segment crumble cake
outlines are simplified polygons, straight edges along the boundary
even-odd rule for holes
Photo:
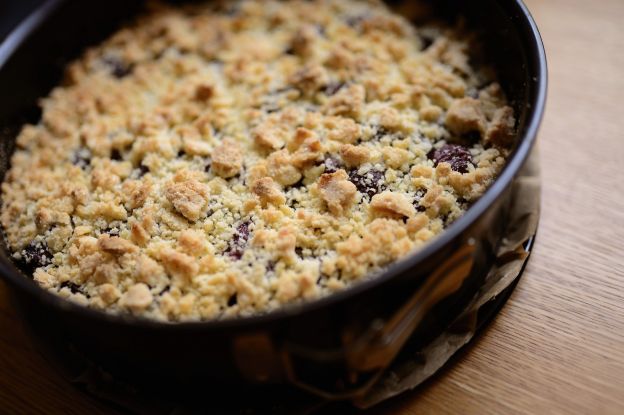
[[[166,321],[200,320],[265,312],[290,303],[322,297],[369,277],[438,235],[480,197],[501,169],[513,143],[515,118],[490,70],[474,66],[468,55],[476,46],[474,38],[458,27],[414,26],[379,2],[350,0],[278,1],[247,0],[178,8],[156,5],[132,25],[124,28],[67,68],[65,82],[41,101],[42,117],[38,124],[23,126],[2,189],[2,223],[12,255],[41,287],[81,304],[116,313],[125,312]]]

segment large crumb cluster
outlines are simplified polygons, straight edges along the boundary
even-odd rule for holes
[[[43,115],[38,125],[26,125],[19,135],[11,167],[2,186],[2,224],[15,259],[43,288],[90,307],[172,321],[199,320],[264,312],[292,302],[314,299],[347,287],[422,246],[460,216],[480,196],[501,170],[513,141],[514,117],[499,86],[482,70],[472,66],[468,56],[475,44],[462,30],[439,26],[416,27],[378,2],[349,0],[279,1],[250,0],[182,9],[158,6],[68,67],[65,82],[42,101]]]

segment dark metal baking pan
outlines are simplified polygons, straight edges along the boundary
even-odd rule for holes
[[[329,398],[346,398],[362,393],[392,361],[408,338],[424,344],[444,329],[456,314],[474,295],[491,265],[509,209],[511,185],[533,146],[545,106],[547,72],[544,49],[536,25],[521,0],[430,1],[440,16],[450,19],[465,15],[469,26],[481,32],[489,62],[496,67],[503,88],[512,102],[518,117],[516,148],[498,179],[467,213],[423,249],[389,266],[382,274],[334,295],[312,302],[287,307],[262,315],[227,320],[170,324],[104,313],[71,303],[41,289],[12,263],[4,245],[0,257],[0,274],[9,287],[16,305],[35,336],[44,343],[60,338],[82,357],[121,381],[169,394],[202,393],[209,384],[226,388],[243,385],[288,383]],[[5,175],[17,132],[24,122],[37,122],[40,115],[36,101],[61,80],[64,65],[86,48],[104,39],[123,23],[140,11],[143,1],[93,1],[49,0],[11,33],[0,47],[0,174]]]

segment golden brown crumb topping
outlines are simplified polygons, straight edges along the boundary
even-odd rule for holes
[[[286,304],[327,295],[367,277],[423,245],[456,219],[485,191],[502,167],[513,143],[515,119],[500,87],[482,69],[471,66],[467,51],[476,46],[461,30],[437,25],[415,27],[377,1],[332,0],[286,1],[243,0],[180,8],[159,6],[68,66],[66,82],[42,101],[42,121],[22,128],[2,189],[2,223],[13,255],[42,287],[83,305],[170,321],[197,320],[264,312]]]

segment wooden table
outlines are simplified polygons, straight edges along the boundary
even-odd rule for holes
[[[377,414],[422,414],[551,413],[624,414],[624,0],[529,0],[528,4],[542,30],[550,64],[550,86],[548,108],[540,138],[543,179],[543,213],[536,247],[523,278],[503,310],[483,335],[446,370],[417,394],[410,392],[370,412]],[[0,413],[95,414],[111,413],[108,409],[68,386],[33,350],[0,288]]]

